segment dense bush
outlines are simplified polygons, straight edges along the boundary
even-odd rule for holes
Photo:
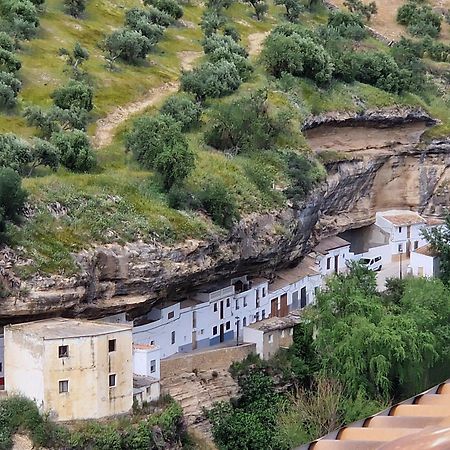
[[[367,35],[364,24],[360,16],[356,14],[348,12],[342,11],[332,11],[329,16],[328,21],[327,27],[333,29],[337,31],[339,35],[345,38],[356,40],[361,40]]]
[[[122,28],[124,29],[117,30],[107,37],[105,41],[105,48],[111,58],[114,59],[119,58],[131,64],[135,64],[144,59],[145,59],[153,47],[153,43],[148,38],[138,31]]]
[[[22,189],[20,176],[11,168],[0,167],[0,242],[6,238],[4,234],[7,221],[17,222],[23,209],[27,196],[26,192]],[[1,402],[0,404],[0,448],[4,448],[5,444],[4,440],[9,443],[13,430],[8,425],[7,421],[11,419],[5,416]]]
[[[215,110],[208,129],[205,134],[205,139],[208,144],[218,149],[235,153],[239,153],[245,151],[267,149],[274,145],[276,139],[279,135],[287,130],[289,126],[289,122],[280,117],[274,115],[270,113],[269,106],[267,102],[267,94],[261,90],[251,95],[243,97],[228,104],[218,105]]]
[[[143,4],[150,4],[154,6],[160,10],[166,13],[176,20],[180,19],[183,15],[183,10],[176,0],[145,0]]]
[[[4,134],[0,136],[0,146],[1,150],[0,155],[0,167],[6,167],[20,173],[25,173],[26,168],[31,161],[32,158],[30,150],[27,142],[19,138],[13,134]]]
[[[14,73],[21,69],[21,62],[14,53],[0,48],[0,72],[7,72]]]
[[[205,54],[209,54],[217,50],[221,49],[225,49],[232,53],[237,54],[245,58],[248,56],[246,49],[241,46],[237,43],[229,36],[223,36],[218,34],[214,34],[204,39],[203,43],[203,47]]]
[[[90,172],[96,165],[96,159],[90,144],[88,136],[84,132],[77,130],[72,130],[74,131],[58,132],[53,134],[51,138],[51,142],[57,149],[59,153],[60,163],[73,172]]]
[[[371,1],[370,3],[366,4],[359,0],[345,0],[343,5],[348,8],[350,12],[358,14],[366,18],[367,21],[370,21],[372,15],[377,14],[377,6],[375,1]]]
[[[225,23],[225,17],[221,13],[216,10],[208,9],[204,11],[200,25],[201,28],[205,36],[208,37],[216,33],[219,28]]]
[[[227,61],[233,64],[237,69],[240,77],[243,81],[247,81],[253,71],[253,67],[249,60],[239,54],[232,52],[228,47],[222,47],[218,48],[208,55],[208,58],[211,63],[218,63],[221,61]]]
[[[223,183],[218,180],[210,180],[202,187],[198,195],[199,200],[202,206],[207,212],[215,223],[226,228],[230,228],[239,217],[238,210],[235,199]]]
[[[39,22],[37,10],[35,6],[31,1],[27,0],[3,0],[0,4],[0,12],[2,12],[4,17],[12,21],[15,19],[20,19],[27,23],[36,27],[39,25]]]
[[[86,0],[64,0],[64,5],[66,13],[67,13],[77,18],[81,16],[84,12],[86,8]]]
[[[170,116],[176,121],[180,123],[183,131],[186,131],[197,125],[201,114],[201,106],[196,102],[188,94],[177,94],[168,98],[163,105],[160,111],[164,115]]]
[[[279,77],[284,73],[289,73],[295,76],[305,76],[319,83],[324,83],[331,79],[333,71],[333,65],[328,54],[322,46],[311,39],[307,37],[303,37],[296,33],[287,36],[278,32],[270,34],[266,41],[262,56],[266,67],[272,75]]]
[[[152,23],[151,19],[149,15],[145,10],[137,8],[132,8],[126,12],[125,17],[125,24],[131,29],[139,32],[150,40],[151,44],[154,45],[162,38],[164,32],[164,28],[162,26]]]
[[[16,99],[17,95],[21,88],[21,83],[13,74],[6,72],[0,72],[0,107],[7,108],[13,108],[16,104]]]
[[[15,44],[13,40],[6,32],[0,31],[0,48],[7,51],[14,52],[15,50]]]
[[[223,32],[224,36],[228,36],[232,38],[235,42],[239,42],[241,39],[240,33],[239,32],[235,26],[231,24],[225,24],[225,25],[223,28]]]
[[[135,158],[146,168],[152,168],[157,157],[164,149],[175,147],[178,142],[186,142],[181,130],[181,124],[172,117],[160,114],[155,116],[144,116],[139,118],[134,121],[132,128],[126,135],[125,139],[127,149],[132,151]]]
[[[51,96],[56,106],[62,109],[66,109],[68,110],[76,108],[82,110],[91,111],[93,107],[93,90],[91,86],[83,82],[74,80],[70,80],[67,84],[55,90]]]
[[[275,4],[284,6],[286,10],[286,18],[291,22],[296,22],[298,19],[303,9],[303,7],[300,1],[298,0],[275,0]]]
[[[268,10],[268,5],[265,0],[244,0],[246,1],[244,2],[249,4],[254,8],[255,14],[257,20],[262,20],[265,15],[267,14]]]
[[[435,38],[440,32],[442,19],[440,15],[434,12],[429,5],[421,5],[409,0],[397,10],[397,22],[408,27],[408,31],[415,36],[419,36],[428,35]]]
[[[151,22],[155,24],[159,25],[163,27],[167,27],[171,25],[174,21],[173,17],[164,11],[162,11],[154,6],[150,6],[147,11],[149,17]]]
[[[207,62],[195,68],[191,71],[182,73],[181,82],[182,89],[195,95],[198,100],[203,100],[209,97],[213,98],[220,97],[230,94],[239,88],[243,81],[235,64],[224,60],[221,60],[214,64]]]

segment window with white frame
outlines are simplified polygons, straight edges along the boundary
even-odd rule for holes
[[[150,365],[150,372],[152,373],[156,372],[156,360],[151,360]]]
[[[331,257],[328,257],[326,263],[326,268],[328,271],[331,267]]]
[[[217,303],[214,303],[213,307],[213,311],[216,312],[218,311],[218,307]]]
[[[116,385],[116,374],[109,374],[109,387],[115,387]]]
[[[212,332],[213,336],[217,335],[217,328],[218,330],[217,326],[214,326],[212,330]]]
[[[59,383],[59,393],[68,393],[69,391],[69,381],[67,380],[60,380]]]
[[[231,325],[229,320],[227,323],[226,321],[226,330],[230,330],[231,326]]]
[[[67,345],[62,345],[58,347],[58,354],[59,358],[64,358],[69,356],[69,346]]]
[[[236,299],[235,302],[235,309],[238,310],[239,308],[239,299]]]

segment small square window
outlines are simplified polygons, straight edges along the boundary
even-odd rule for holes
[[[213,336],[217,335],[217,326],[214,326],[213,329]]]
[[[174,318],[174,311],[172,311],[168,313],[168,318],[169,320],[173,318]]]
[[[59,358],[69,357],[69,346],[67,345],[62,345],[58,347],[58,354]]]
[[[67,380],[62,380],[60,381],[59,382],[59,393],[65,393],[69,392],[69,381]]]
[[[231,328],[230,321],[226,322],[226,330],[229,330]]]
[[[150,365],[150,372],[152,373],[156,372],[156,360],[151,360]]]
[[[116,339],[110,339],[108,342],[108,346],[109,352],[113,352],[116,351]]]
[[[110,374],[109,377],[109,387],[115,387],[116,385],[116,374]]]
[[[175,344],[176,338],[175,331],[172,331],[171,336],[171,344]]]
[[[218,308],[217,303],[215,303],[213,307],[214,312],[217,312]]]

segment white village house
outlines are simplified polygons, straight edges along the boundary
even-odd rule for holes
[[[429,244],[425,245],[411,252],[410,264],[413,277],[414,276],[435,277],[439,277],[439,258],[437,254],[433,250]]]
[[[352,260],[352,254],[350,251],[350,242],[338,236],[334,236],[323,239],[314,249],[314,251],[317,255],[317,259],[319,266],[320,273],[323,277],[335,273],[339,273],[347,271],[347,261]]]

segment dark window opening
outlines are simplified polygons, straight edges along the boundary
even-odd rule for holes
[[[109,352],[114,352],[116,349],[116,339],[110,339],[108,342],[108,346]]]
[[[58,352],[59,358],[69,357],[69,346],[67,345],[63,345],[58,347]]]

